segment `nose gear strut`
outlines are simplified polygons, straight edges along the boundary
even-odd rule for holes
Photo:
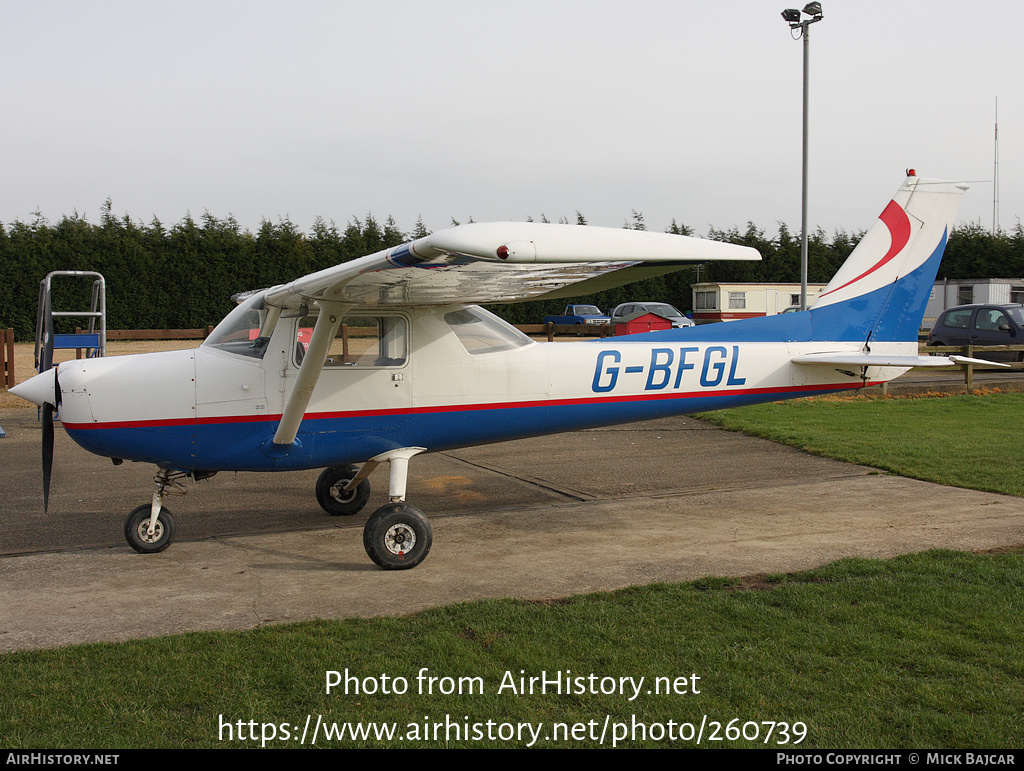
[[[132,548],[141,553],[154,553],[162,551],[168,547],[174,539],[175,523],[171,512],[163,506],[164,496],[169,495],[186,495],[189,491],[180,480],[190,477],[196,481],[213,476],[217,472],[188,471],[160,469],[154,478],[155,488],[151,503],[140,506],[131,512],[125,521],[124,532],[127,542]]]

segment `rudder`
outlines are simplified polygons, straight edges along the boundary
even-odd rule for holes
[[[966,185],[921,179],[911,173],[875,223],[851,254],[810,310],[812,339],[854,342],[916,340],[942,255]]]

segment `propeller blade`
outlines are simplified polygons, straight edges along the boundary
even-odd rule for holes
[[[54,406],[46,402],[42,407],[42,459],[44,514],[47,510],[53,458],[54,430],[53,421]]]
[[[53,367],[53,355],[54,335],[53,318],[51,313],[49,294],[44,292],[40,299],[40,314],[43,320],[42,329],[42,339],[38,340],[38,331],[37,338],[36,364],[38,372],[45,372]]]
[[[48,511],[48,502],[54,451],[54,427],[53,423],[54,415],[62,402],[58,373],[60,367],[53,367],[54,377],[54,395],[55,405],[47,402],[42,405],[42,458],[44,513]]]

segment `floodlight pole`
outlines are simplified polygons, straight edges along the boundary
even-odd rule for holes
[[[808,119],[809,105],[809,25],[823,19],[820,3],[809,3],[802,11],[811,17],[803,21],[794,20],[791,14],[796,14],[799,19],[799,12],[788,10],[783,13],[783,17],[790,23],[791,30],[799,29],[803,40],[803,106],[802,129],[802,197],[801,228],[801,295],[800,306],[802,311],[807,309],[808,255],[807,211],[808,207],[808,145],[809,123]]]

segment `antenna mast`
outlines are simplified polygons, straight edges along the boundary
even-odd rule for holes
[[[999,231],[999,157],[998,134],[998,96],[995,100],[994,166],[993,218],[993,224],[992,233],[994,237],[998,235]]]

